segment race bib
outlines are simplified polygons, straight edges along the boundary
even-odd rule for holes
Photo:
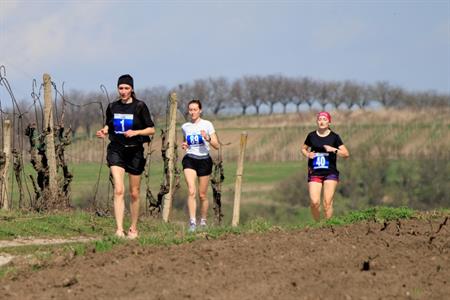
[[[193,145],[197,145],[204,144],[204,141],[202,135],[198,134],[196,135],[188,135],[186,138],[186,140],[189,146]]]
[[[329,167],[329,154],[327,153],[316,153],[313,159],[313,169],[328,169]]]
[[[124,134],[127,130],[131,130],[133,126],[133,114],[121,114],[115,113],[113,122],[114,124],[114,132],[117,134]]]

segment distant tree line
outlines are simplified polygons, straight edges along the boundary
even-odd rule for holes
[[[314,104],[319,104],[323,110],[328,104],[337,109],[366,109],[372,102],[376,102],[385,107],[437,107],[450,105],[450,95],[440,94],[434,91],[416,92],[410,92],[398,86],[394,86],[386,81],[379,81],[372,85],[357,82],[352,80],[340,81],[331,81],[317,80],[307,77],[292,78],[281,75],[270,75],[266,76],[245,76],[231,82],[224,77],[200,79],[193,82],[180,85],[174,88],[183,104],[194,98],[198,98],[205,102],[205,107],[208,113],[218,115],[229,107],[239,108],[242,115],[248,114],[248,108],[254,108],[256,114],[260,114],[261,108],[265,104],[268,108],[268,113],[273,114],[275,104],[281,104],[285,114],[288,105],[295,105],[298,113],[301,105],[307,105],[311,110]],[[139,94],[155,108],[163,102],[154,103],[154,100],[162,96],[167,98],[168,90],[163,87],[144,89]]]
[[[224,77],[201,79],[179,85],[170,89],[164,86],[150,87],[136,91],[137,97],[148,104],[154,119],[165,118],[167,98],[170,91],[175,91],[178,96],[180,110],[186,115],[186,103],[195,98],[203,100],[205,113],[217,116],[224,114],[240,114],[245,115],[250,113],[261,114],[264,106],[266,114],[273,114],[275,105],[281,105],[282,112],[287,113],[289,104],[291,111],[319,108],[324,109],[367,109],[375,104],[387,108],[399,108],[448,107],[450,103],[450,95],[431,91],[412,92],[391,84],[386,81],[380,81],[373,84],[360,83],[352,80],[340,81],[334,81],[316,80],[309,77],[289,77],[281,75],[273,75],[261,76],[254,75],[247,76],[231,81]],[[90,137],[96,129],[90,126],[99,126],[92,121],[101,122],[104,114],[99,103],[106,109],[107,103],[116,99],[116,91],[110,91],[110,100],[101,92],[87,92],[79,90],[72,90],[65,94],[64,98],[68,100],[65,104],[65,118],[69,121],[74,133],[81,127]],[[27,108],[29,104],[24,101],[22,105]],[[33,115],[24,117],[35,119]],[[57,100],[62,102],[62,96]]]

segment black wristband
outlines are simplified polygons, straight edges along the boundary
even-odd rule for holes
[[[339,149],[337,149],[333,152],[336,154],[337,154]]]

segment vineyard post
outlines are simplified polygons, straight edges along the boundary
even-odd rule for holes
[[[240,210],[241,189],[242,181],[243,169],[245,152],[247,140],[247,132],[242,132],[240,139],[240,149],[237,168],[236,174],[235,191],[234,202],[232,222],[232,226],[235,227],[239,224]]]
[[[54,133],[52,107],[52,87],[51,78],[49,74],[43,74],[44,90],[44,121],[45,139],[46,149],[45,151],[48,163],[49,175],[49,195],[56,198],[52,199],[57,202],[58,196],[57,169],[56,162],[56,155],[54,139]]]
[[[1,193],[0,197],[1,197],[2,209],[9,210],[10,208],[8,200],[8,191],[7,189],[9,181],[9,168],[11,161],[11,124],[10,120],[4,120],[3,125],[4,136],[3,137],[3,151],[5,155],[5,161],[3,169],[1,175],[0,173],[1,178],[0,182],[1,184],[0,189]]]
[[[177,97],[176,93],[171,93],[170,96],[169,122],[168,139],[168,147],[167,154],[168,162],[169,184],[169,189],[168,193],[164,195],[163,206],[163,220],[168,223],[169,217],[172,204],[173,196],[175,189],[175,166],[174,162],[175,158],[176,127],[177,107]]]

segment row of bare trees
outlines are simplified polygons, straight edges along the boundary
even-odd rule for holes
[[[385,107],[403,107],[446,106],[450,105],[450,96],[432,91],[420,92],[410,92],[398,86],[394,86],[386,81],[381,81],[371,85],[350,80],[342,81],[331,81],[317,80],[307,77],[293,78],[280,75],[270,75],[266,76],[245,76],[232,82],[223,77],[196,80],[192,83],[180,85],[176,90],[181,100],[188,101],[193,98],[199,98],[207,103],[207,111],[215,115],[232,106],[240,108],[242,114],[246,115],[248,108],[254,108],[256,114],[260,113],[262,106],[267,106],[269,115],[273,113],[275,104],[282,104],[284,114],[288,105],[295,105],[298,112],[301,105],[307,105],[310,109],[315,105],[319,105],[323,110],[327,105],[335,108],[344,109],[358,108],[364,109],[374,102]]]
[[[352,80],[340,81],[332,81],[316,80],[309,77],[300,77],[296,78],[280,75],[256,76],[247,76],[231,81],[224,77],[199,79],[189,83],[181,84],[171,89],[164,86],[150,87],[136,91],[137,96],[148,104],[155,119],[164,118],[167,110],[167,98],[170,91],[175,91],[178,96],[180,109],[185,110],[188,101],[195,98],[201,99],[204,104],[204,111],[208,114],[219,115],[225,113],[248,114],[251,108],[251,113],[261,114],[263,106],[267,113],[272,114],[276,105],[281,106],[283,113],[287,113],[289,105],[291,111],[295,110],[319,108],[325,109],[366,109],[375,104],[385,107],[441,107],[450,105],[450,95],[438,93],[434,91],[412,92],[391,84],[386,81],[380,81],[373,84],[360,83]],[[89,137],[96,130],[94,120],[100,124],[108,101],[113,101],[115,96],[108,97],[102,92],[86,92],[78,90],[72,90],[63,97],[68,100],[66,104],[66,117],[71,124],[74,133],[81,127]],[[61,96],[58,101],[63,101]]]

